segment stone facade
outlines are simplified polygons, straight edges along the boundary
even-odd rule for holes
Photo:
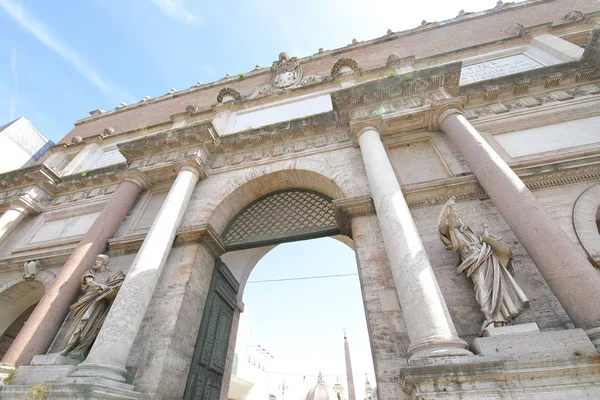
[[[377,398],[599,398],[600,286],[600,134],[600,8],[591,0],[531,1],[515,4],[499,2],[496,8],[421,27],[299,59],[282,53],[273,67],[199,86],[107,112],[94,111],[53,148],[45,163],[0,175],[0,328],[19,335],[2,337],[3,369],[13,384],[0,386],[0,398],[18,399],[34,385],[51,382],[49,398],[136,399],[226,398],[245,283],[258,260],[277,244],[292,237],[316,237],[326,230],[302,230],[289,219],[270,236],[246,236],[232,248],[223,235],[241,212],[256,201],[276,202],[274,194],[300,192],[318,193],[334,215],[336,227],[325,231],[355,249],[376,375]],[[483,317],[470,280],[455,273],[460,257],[444,248],[437,235],[438,214],[451,195],[464,219],[477,231],[484,224],[511,246],[516,278],[531,303],[510,327],[480,338]],[[109,269],[127,276],[85,361],[79,364],[57,357],[70,326],[69,307],[79,295],[79,280],[99,252],[110,255]],[[228,266],[223,276],[234,292],[222,291],[214,333],[208,320],[217,311],[212,277],[223,269],[218,258]],[[190,377],[205,374],[219,391],[187,393]],[[196,354],[206,340],[211,340],[213,351],[206,372]],[[319,217],[309,202],[298,206],[308,216]],[[29,277],[22,266],[37,260],[35,272]]]

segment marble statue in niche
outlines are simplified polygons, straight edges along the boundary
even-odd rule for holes
[[[484,231],[480,236],[476,236],[472,229],[464,223],[455,208],[455,198],[451,197],[444,206],[439,216],[438,225],[439,236],[446,249],[460,253],[461,263],[457,270],[457,274],[466,273],[466,276],[472,279],[477,300],[486,319],[481,328],[481,335],[489,325],[497,327],[507,325],[524,310],[529,307],[529,301],[514,278],[514,273],[511,263],[511,250],[508,244],[501,242],[501,238],[490,235],[487,230],[487,225],[484,225]]]
[[[100,330],[112,303],[126,276],[120,271],[113,273],[107,270],[108,256],[99,253],[93,266],[81,277],[81,286],[85,293],[71,307],[72,324],[67,334],[67,342],[60,354],[71,358],[84,360]]]

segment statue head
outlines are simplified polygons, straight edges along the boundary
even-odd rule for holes
[[[99,254],[96,258],[93,268],[95,270],[100,270],[100,271],[104,269],[108,263],[108,256],[103,254]]]
[[[283,52],[279,54],[279,60],[280,62],[284,61],[288,61],[289,59],[289,55],[288,57],[287,53]]]

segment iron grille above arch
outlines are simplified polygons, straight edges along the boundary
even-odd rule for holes
[[[274,244],[290,241],[301,240],[338,234],[339,230],[336,220],[332,200],[328,197],[313,191],[297,189],[274,192],[262,197],[250,204],[237,214],[225,229],[222,237],[225,247],[228,251]]]

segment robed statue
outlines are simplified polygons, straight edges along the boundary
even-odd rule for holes
[[[486,319],[481,328],[481,334],[489,326],[503,326],[508,324],[524,310],[529,307],[529,301],[514,278],[514,273],[511,263],[511,250],[509,245],[502,242],[501,238],[490,235],[485,224],[483,233],[478,237],[469,226],[464,223],[454,208],[455,198],[451,197],[444,206],[440,214],[438,222],[439,236],[442,242],[447,249],[460,254],[461,263],[457,270],[457,275],[464,273],[473,280],[477,300]]]
[[[111,274],[106,268],[108,261],[108,255],[100,254],[96,259],[93,267],[84,274],[81,279],[81,287],[84,293],[70,308],[70,313],[72,317],[72,323],[67,335],[68,341],[60,354],[76,359],[84,360],[100,330],[112,303],[126,276],[121,271]]]

